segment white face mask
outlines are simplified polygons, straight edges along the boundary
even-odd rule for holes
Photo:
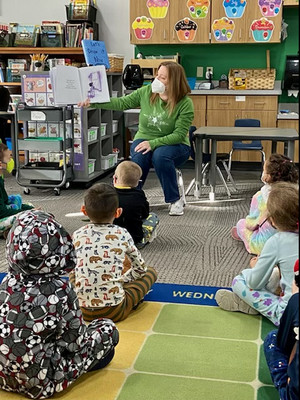
[[[152,92],[155,93],[163,94],[164,93],[166,88],[165,86],[159,79],[155,78],[151,85],[152,89]]]

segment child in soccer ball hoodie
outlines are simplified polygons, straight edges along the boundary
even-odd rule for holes
[[[73,270],[76,264],[76,257],[71,237],[65,230],[51,215],[41,211],[32,210],[19,214],[8,235],[7,242],[7,257],[9,265],[9,272],[0,285],[0,388],[8,391],[22,393],[33,399],[43,399],[65,389],[85,372],[101,368],[110,362],[114,354],[114,348],[118,342],[118,332],[113,322],[107,319],[97,319],[87,326],[83,321],[77,297],[70,283],[61,277]]]

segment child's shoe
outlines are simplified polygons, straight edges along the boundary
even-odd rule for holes
[[[241,241],[243,240],[239,237],[239,236],[237,232],[237,228],[235,227],[234,226],[231,230],[231,236],[234,240]]]
[[[233,292],[225,289],[221,289],[216,292],[215,299],[219,307],[227,311],[238,311],[247,314],[256,315],[260,313],[245,302],[238,296]]]

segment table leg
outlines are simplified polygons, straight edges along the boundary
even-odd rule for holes
[[[295,142],[294,140],[290,140],[288,141],[287,142],[287,150],[286,152],[286,147],[285,145],[285,150],[284,152],[287,157],[288,157],[292,160],[294,160],[294,152]]]
[[[17,130],[18,128],[18,123],[16,113],[12,116],[11,121],[11,135],[12,153],[12,157],[15,162],[16,162],[17,155],[16,152],[16,145],[15,141],[18,140]]]
[[[216,176],[216,172],[217,146],[217,141],[214,139],[212,139],[211,149],[211,153],[210,172],[210,182],[211,190],[209,194],[209,198],[212,202],[213,201],[215,200],[215,196]]]
[[[277,141],[272,141],[272,145],[271,150],[272,154],[273,154],[277,153]]]
[[[198,199],[200,198],[201,192],[202,173],[203,153],[203,138],[199,135],[195,135],[195,184],[194,197]]]

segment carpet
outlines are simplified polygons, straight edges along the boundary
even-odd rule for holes
[[[77,400],[141,400],[200,400],[280,400],[272,384],[262,349],[263,338],[275,327],[263,317],[246,315],[241,313],[226,312],[215,306],[164,303],[145,301],[123,321],[117,324],[120,334],[120,342],[116,348],[116,355],[110,365],[103,370],[86,374],[64,392],[54,395],[52,399]],[[23,396],[1,391],[1,400],[24,400]],[[196,293],[205,292],[205,288],[198,287]],[[183,298],[181,302],[187,302],[188,298]],[[156,290],[152,292],[153,299]],[[181,291],[185,291],[184,286]]]
[[[160,219],[157,238],[141,251],[146,263],[157,269],[158,273],[158,282],[165,283],[210,286],[220,287],[225,286],[230,286],[233,277],[248,265],[250,258],[241,243],[233,240],[230,235],[231,228],[241,218],[247,215],[252,195],[261,187],[260,172],[248,172],[232,171],[238,188],[238,193],[233,195],[231,202],[226,202],[227,198],[224,189],[220,184],[217,188],[217,197],[221,202],[210,203],[207,201],[209,188],[204,188],[202,199],[206,203],[194,204],[187,204],[184,215],[179,217],[171,217],[168,213],[168,207],[164,202],[163,194],[157,178],[154,172],[150,172],[144,188],[152,210],[157,213]],[[62,190],[60,197],[54,195],[53,190],[45,189],[33,189],[30,196],[23,196],[24,201],[29,201],[55,215],[57,219],[71,233],[85,224],[80,218],[66,218],[65,214],[79,210],[82,203],[85,188],[73,185],[67,190]],[[23,191],[13,177],[8,177],[5,182],[8,193],[19,193]],[[7,267],[5,252],[5,241],[0,238],[0,271],[6,271]],[[194,171],[190,169],[182,169],[183,177],[186,188],[194,175]],[[191,195],[186,198],[188,202],[193,202],[195,198]],[[100,181],[111,182],[111,175]]]

